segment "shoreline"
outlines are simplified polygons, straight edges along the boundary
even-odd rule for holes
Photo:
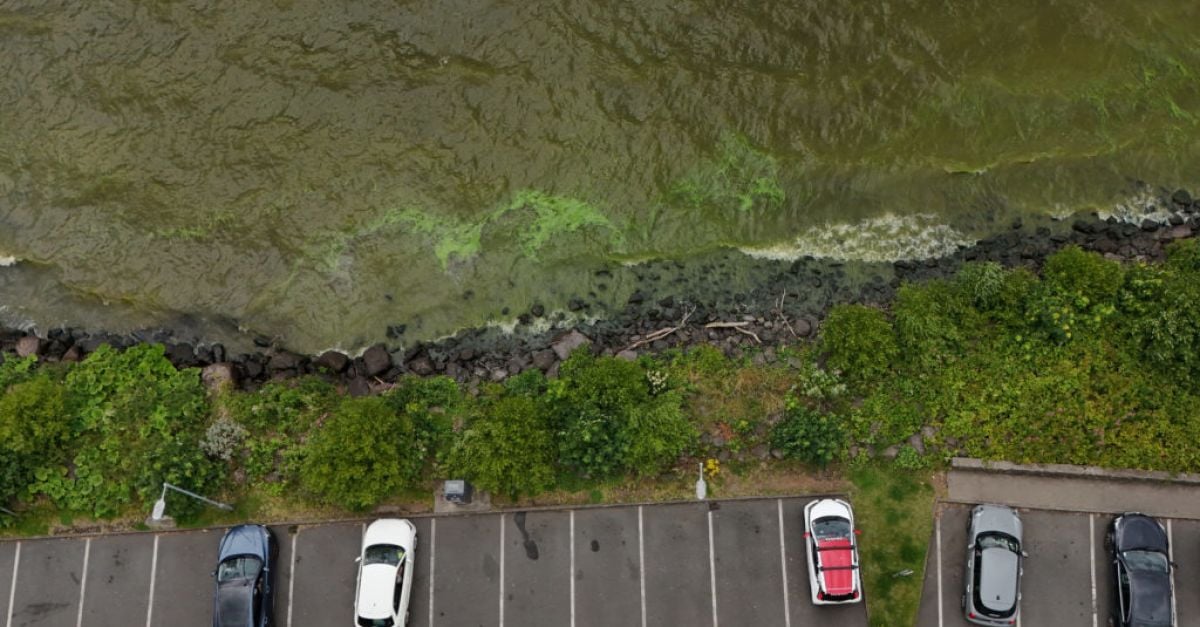
[[[474,389],[486,381],[498,382],[533,367],[552,375],[574,347],[589,343],[594,353],[635,360],[639,354],[710,343],[732,357],[757,348],[771,359],[774,348],[789,342],[813,339],[828,308],[841,303],[886,304],[901,284],[951,276],[966,261],[994,261],[1007,268],[1022,266],[1037,270],[1048,255],[1070,244],[1125,262],[1161,260],[1166,243],[1200,235],[1200,203],[1183,190],[1160,194],[1157,206],[1148,207],[1140,225],[1094,214],[1066,220],[1012,221],[1010,228],[939,258],[885,262],[860,262],[806,257],[792,262],[753,258],[730,250],[687,261],[657,260],[637,266],[638,285],[621,310],[611,311],[595,293],[570,299],[565,310],[549,312],[537,304],[507,324],[495,321],[436,340],[403,345],[403,325],[388,326],[388,336],[397,342],[374,344],[355,357],[332,349],[315,356],[296,353],[261,336],[254,338],[252,352],[233,354],[220,343],[178,341],[170,328],[122,334],[55,328],[43,333],[0,327],[0,354],[36,355],[47,361],[79,361],[106,342],[120,349],[142,343],[164,343],[167,357],[177,368],[218,366],[240,389],[254,389],[266,381],[324,373],[356,396],[379,392],[404,374],[447,376]],[[741,278],[745,290],[730,294],[720,289],[721,278]],[[597,268],[596,277],[612,276],[611,269]]]

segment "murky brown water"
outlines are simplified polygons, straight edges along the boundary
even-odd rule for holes
[[[509,318],[537,301],[553,308],[595,287],[592,271],[601,263],[689,255],[727,245],[781,258],[810,253],[869,259],[929,256],[1023,217],[1138,204],[1130,181],[1194,188],[1200,177],[1200,4],[1186,0],[1139,3],[931,1],[873,2],[648,2],[318,1],[220,2],[8,0],[0,5],[0,256],[20,260],[0,270],[0,315],[11,321],[132,328],[180,314],[271,335],[300,350],[360,346],[382,338],[387,324],[407,324],[406,338],[434,337],[465,325]],[[608,296],[620,300],[623,285],[610,281]]]

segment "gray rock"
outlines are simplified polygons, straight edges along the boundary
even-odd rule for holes
[[[72,346],[67,349],[61,359],[64,362],[80,362],[84,357],[82,349],[77,346]]]
[[[314,362],[315,365],[328,371],[337,374],[345,371],[351,360],[343,353],[336,351],[327,351],[319,356]]]
[[[208,365],[201,370],[202,381],[208,389],[215,392],[234,385],[236,380],[233,366],[229,363],[224,362]]]
[[[532,354],[532,365],[544,372],[548,372],[557,362],[557,356],[554,350],[548,349],[537,351]]]
[[[616,354],[616,358],[627,361],[636,361],[638,358],[638,354],[636,351],[627,349],[621,351]]]
[[[934,437],[938,432],[937,428],[927,425],[922,427],[921,434],[924,439],[930,439]]]
[[[892,460],[897,457],[899,451],[899,447],[897,445],[893,445],[886,448],[882,453],[882,457],[885,459]]]
[[[489,375],[491,381],[496,382],[502,382],[508,377],[508,373],[506,369],[501,368],[497,368],[490,371]]]
[[[925,454],[925,447],[922,435],[920,434],[914,434],[908,438],[907,442],[918,454],[923,455]]]
[[[434,373],[434,367],[428,356],[424,355],[420,355],[411,360],[407,365],[409,370],[420,376],[428,376]]]
[[[712,443],[714,447],[721,448],[726,445],[726,439],[722,435],[718,434],[714,434],[712,437]]]
[[[18,356],[23,358],[33,355],[35,356],[40,354],[42,349],[42,340],[35,336],[26,336],[21,338],[17,341],[15,349]]]
[[[731,457],[731,452],[727,449],[721,449],[717,455],[717,459],[722,462],[727,462]]]
[[[372,377],[377,376],[385,372],[391,367],[392,363],[391,356],[383,345],[377,344],[367,349],[362,356],[366,375]]]
[[[573,351],[579,347],[591,343],[591,339],[581,333],[577,330],[573,329],[553,343],[551,347],[560,360],[566,360]]]
[[[802,318],[792,322],[792,327],[796,334],[801,337],[808,337],[813,333],[814,325],[810,320]]]
[[[268,363],[268,367],[271,371],[294,370],[300,365],[301,358],[297,355],[288,351],[280,351],[272,355]]]
[[[780,460],[784,458],[784,452],[780,449],[774,448],[776,449],[771,449],[770,453],[773,458]]]
[[[769,447],[765,444],[758,444],[751,449],[751,454],[757,458],[757,459],[764,460],[768,458],[770,454]]]

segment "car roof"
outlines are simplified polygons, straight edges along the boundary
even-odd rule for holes
[[[254,588],[249,581],[218,586],[216,600],[219,622],[222,627],[249,627],[254,624],[253,607],[252,603]]]
[[[363,547],[379,544],[399,545],[407,552],[411,550],[415,536],[415,527],[407,519],[381,519],[370,524],[364,533],[363,542]]]
[[[380,563],[363,566],[360,578],[356,611],[359,616],[370,619],[393,617],[392,603],[398,567],[387,564]]]
[[[855,589],[855,570],[852,538],[827,538],[816,541],[818,552],[818,560],[820,567],[819,575],[825,592],[832,595],[842,595],[852,593]]]
[[[1165,573],[1156,573],[1141,571],[1130,572],[1130,612],[1131,620],[1154,625],[1160,624],[1169,625],[1171,616],[1170,599],[1170,584],[1169,575]]]
[[[1017,584],[1019,569],[1019,559],[1017,554],[1005,548],[995,547],[983,550],[979,558],[979,583],[978,596],[980,601],[987,609],[998,612],[1007,612],[1013,608],[1017,599]]]

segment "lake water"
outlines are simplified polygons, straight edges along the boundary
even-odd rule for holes
[[[5,0],[0,9],[0,321],[44,328],[64,324],[120,330],[182,321],[218,336],[234,329],[273,337],[298,350],[355,349],[383,339],[387,325],[405,325],[404,341],[431,338],[490,321],[501,324],[538,302],[552,310],[597,287],[594,271],[659,258],[684,260],[725,248],[781,260],[807,255],[878,261],[935,256],[1027,217],[1140,209],[1154,188],[1195,187],[1200,180],[1200,5],[1192,0],[1121,3],[1084,0],[829,2],[807,1],[325,1]],[[630,288],[612,280],[601,297],[619,303]]]

